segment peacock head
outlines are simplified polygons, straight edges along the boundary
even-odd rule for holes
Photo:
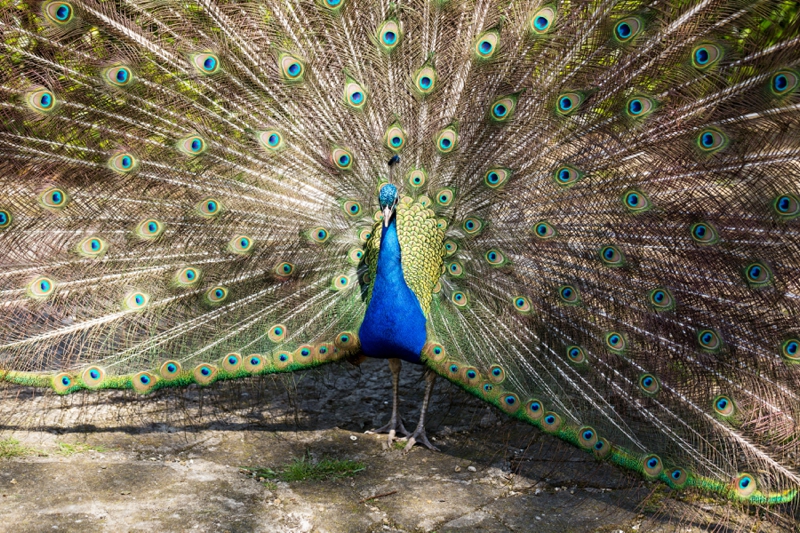
[[[396,186],[391,184],[385,184],[380,188],[379,195],[379,201],[380,207],[383,213],[383,226],[387,228],[393,214],[398,201],[398,191]]]

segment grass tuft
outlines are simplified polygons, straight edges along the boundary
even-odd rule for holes
[[[11,458],[27,456],[36,454],[38,450],[24,446],[16,439],[8,438],[9,439],[0,440],[0,458],[8,459]]]
[[[242,470],[257,478],[262,478],[269,488],[275,486],[275,481],[291,482],[309,480],[319,481],[353,476],[366,469],[365,463],[349,460],[323,459],[315,463],[306,455],[301,458],[296,458],[276,470],[266,467],[241,467]]]

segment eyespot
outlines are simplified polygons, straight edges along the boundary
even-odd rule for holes
[[[635,118],[642,118],[652,113],[655,108],[655,102],[650,98],[642,96],[635,96],[627,100],[626,107],[626,111],[629,116]]]
[[[621,353],[625,351],[627,347],[627,343],[625,337],[621,333],[615,332],[610,332],[605,335],[605,344],[612,352],[617,353]]]
[[[330,237],[330,233],[324,228],[320,227],[316,227],[308,231],[308,235],[311,240],[318,243],[323,243],[327,241]]]
[[[223,370],[232,373],[236,373],[240,368],[242,364],[242,359],[240,354],[236,353],[230,353],[221,358],[221,366]]]
[[[722,49],[718,46],[714,44],[702,44],[693,48],[692,53],[692,63],[694,67],[700,70],[704,70],[709,68],[718,62],[722,57]]]
[[[455,278],[459,278],[463,276],[463,268],[461,264],[457,261],[453,261],[447,265],[446,269],[449,275]]]
[[[243,359],[244,368],[247,372],[252,374],[257,373],[263,370],[266,364],[265,359],[262,355],[258,354],[251,354]]]
[[[578,429],[578,442],[579,446],[587,450],[591,449],[595,445],[598,440],[597,432],[592,428],[588,426],[585,426]]]
[[[573,185],[583,177],[583,173],[577,169],[568,165],[564,165],[556,169],[553,175],[554,180],[559,186],[568,187]]]
[[[286,53],[281,53],[278,58],[278,62],[282,78],[287,82],[299,82],[303,80],[305,72],[305,67],[303,62],[294,56]]]
[[[170,360],[163,363],[160,368],[159,373],[162,378],[168,381],[170,381],[178,377],[181,373],[181,366],[179,362]]]
[[[405,133],[402,129],[399,124],[395,123],[387,129],[385,136],[385,144],[392,152],[399,152],[403,147],[405,143],[406,137]]]
[[[502,409],[508,413],[513,413],[517,411],[520,406],[519,398],[514,393],[508,393],[500,398],[499,404]]]
[[[354,247],[349,250],[347,256],[349,264],[357,265],[360,263],[364,255],[364,250],[359,247]]]
[[[333,344],[329,343],[321,343],[316,345],[314,350],[315,360],[322,362],[332,360],[339,357],[339,356]]]
[[[196,53],[191,55],[191,61],[196,70],[202,74],[206,75],[210,75],[218,72],[220,66],[218,57],[214,54],[210,53]]]
[[[345,102],[348,106],[354,109],[360,110],[365,107],[367,100],[367,94],[363,87],[352,79],[347,78],[344,94]]]
[[[408,173],[407,180],[408,184],[413,188],[418,188],[422,187],[425,183],[427,179],[426,172],[422,169],[415,169]]]
[[[194,368],[192,375],[196,383],[203,386],[211,384],[217,378],[217,370],[216,366],[209,364],[201,363]]]
[[[511,175],[510,169],[497,167],[488,169],[484,176],[484,184],[490,188],[495,189],[500,187],[507,182]]]
[[[573,364],[578,365],[582,365],[588,362],[584,350],[580,347],[575,345],[567,346],[566,352],[568,360]]]
[[[417,71],[414,76],[414,87],[419,94],[423,96],[427,95],[433,92],[435,88],[437,79],[436,70],[427,64]]]
[[[103,74],[104,79],[110,86],[123,87],[129,85],[133,79],[132,71],[127,66],[114,66],[104,69]]]
[[[424,355],[429,359],[439,362],[443,361],[446,357],[445,349],[442,345],[437,343],[430,342],[425,345],[423,349]]]
[[[120,153],[109,158],[108,165],[109,167],[116,172],[125,174],[134,171],[138,166],[138,161],[131,153]]]
[[[6,229],[11,226],[13,219],[12,215],[9,211],[4,209],[0,209],[0,230]]]
[[[478,37],[475,44],[474,50],[478,59],[488,59],[492,58],[496,51],[499,43],[499,33],[495,31],[488,31]]]
[[[614,28],[614,36],[617,41],[621,43],[625,43],[629,42],[637,36],[641,31],[643,27],[642,21],[636,17],[628,17],[617,22]]]
[[[50,277],[41,276],[29,283],[27,292],[32,298],[42,299],[50,297],[54,293],[56,286],[55,282]]]
[[[274,271],[277,276],[285,278],[291,276],[295,270],[295,266],[291,263],[287,262],[283,262],[275,267]]]
[[[287,327],[283,324],[276,324],[269,328],[267,332],[268,337],[271,342],[275,343],[279,343],[284,341],[287,333]]]
[[[773,204],[773,208],[780,217],[784,219],[790,219],[798,217],[800,214],[800,202],[793,194],[785,194],[776,198]]]
[[[527,401],[525,405],[526,409],[526,414],[528,418],[534,421],[539,421],[544,416],[545,412],[544,407],[540,401],[535,399],[532,399]]]
[[[559,429],[562,422],[561,417],[557,414],[551,411],[544,414],[541,420],[541,425],[543,430],[548,433],[556,433]]]
[[[195,135],[179,140],[177,146],[178,150],[185,155],[194,156],[202,154],[206,151],[207,146],[204,140],[200,137]]]
[[[59,210],[64,208],[69,202],[69,196],[62,188],[51,188],[40,194],[40,200],[43,206],[50,209]]]
[[[322,0],[322,4],[328,9],[335,12],[339,11],[344,5],[344,0]]]
[[[439,191],[436,196],[436,203],[441,206],[445,207],[449,206],[452,202],[454,198],[454,193],[452,189],[447,188]]]
[[[556,16],[556,12],[554,8],[549,6],[545,6],[537,11],[530,19],[529,26],[534,35],[541,35],[547,33],[552,29]]]
[[[436,142],[436,150],[443,154],[452,152],[456,148],[458,140],[458,133],[452,126],[441,131],[437,137]]]
[[[342,171],[348,171],[352,169],[353,165],[353,157],[351,152],[343,148],[334,148],[331,153],[331,160],[338,169]]]
[[[502,383],[505,380],[506,374],[503,368],[499,365],[494,365],[490,366],[489,373],[489,378],[493,383],[498,384]]]
[[[143,292],[139,291],[131,291],[124,297],[123,302],[123,308],[129,310],[136,310],[144,308],[148,304],[150,299],[149,295]]]
[[[436,227],[444,232],[447,228],[448,224],[447,225],[447,220],[442,218],[443,219],[437,219],[436,222]]]
[[[200,270],[194,267],[186,267],[175,273],[174,282],[178,287],[193,287],[200,281],[202,274]]]
[[[273,362],[277,370],[282,370],[287,368],[293,364],[293,357],[292,353],[285,351],[278,351],[273,356]]]
[[[250,253],[253,249],[254,244],[252,238],[248,236],[239,234],[241,235],[236,235],[229,241],[228,248],[231,252],[238,254],[246,254]]]
[[[674,468],[668,475],[667,480],[668,484],[673,488],[679,489],[684,487],[688,479],[688,474],[684,469],[678,468]]]
[[[491,118],[497,122],[505,122],[512,116],[516,106],[517,100],[516,96],[505,96],[495,101],[491,106]]]
[[[657,311],[670,310],[674,308],[675,302],[670,292],[664,288],[656,288],[648,293],[648,303]]]
[[[518,296],[511,298],[515,309],[519,312],[523,314],[527,314],[532,311],[532,307],[528,298],[523,296]]]
[[[612,451],[612,446],[609,441],[604,438],[599,437],[597,441],[592,447],[592,452],[596,459],[605,459]]]
[[[450,239],[444,241],[445,255],[449,257],[456,253],[458,250],[458,244],[454,241]]]
[[[716,332],[710,329],[703,329],[698,332],[697,339],[699,344],[702,349],[711,352],[719,351],[722,344],[720,337]]]
[[[205,217],[213,217],[218,215],[222,212],[223,208],[222,204],[217,200],[213,198],[207,198],[197,204],[196,208],[199,213],[200,214]]]
[[[361,215],[362,209],[361,204],[354,200],[348,200],[343,203],[342,208],[346,214],[352,217],[357,217]]]
[[[227,298],[229,294],[228,289],[219,286],[209,289],[206,293],[206,297],[207,301],[211,304],[220,304],[224,302]]]
[[[354,350],[358,348],[359,344],[359,340],[357,334],[350,331],[343,331],[337,335],[335,342],[336,348],[346,353]]]
[[[624,206],[632,213],[639,213],[644,212],[650,209],[651,205],[648,198],[644,194],[639,191],[631,190],[624,193],[622,198]]]
[[[714,129],[704,129],[699,135],[697,139],[697,145],[700,150],[706,153],[713,153],[718,151],[726,146],[728,141],[727,137],[721,132]]]
[[[371,230],[369,229],[363,229],[359,231],[359,239],[360,239],[362,243],[367,243],[372,236]]]
[[[481,220],[475,217],[469,217],[462,222],[462,227],[465,232],[470,235],[475,235],[479,233],[483,228],[483,224]]]
[[[165,225],[154,219],[146,219],[138,224],[136,228],[136,234],[141,238],[147,240],[153,240],[159,237],[164,231]]]
[[[654,375],[650,374],[642,374],[639,379],[638,383],[640,388],[645,394],[650,395],[655,395],[659,392],[660,388],[660,384],[658,380]]]
[[[693,240],[699,244],[705,245],[714,244],[719,241],[719,237],[715,227],[708,223],[694,223],[690,229],[690,234]]]
[[[135,391],[142,394],[149,392],[153,389],[158,380],[157,376],[145,371],[135,374],[130,380]]]
[[[296,349],[293,355],[295,361],[301,364],[306,364],[312,360],[313,356],[313,347],[309,345],[302,345]]]
[[[800,361],[800,341],[796,338],[792,338],[785,341],[782,345],[781,352],[782,356],[791,361],[795,362]]]
[[[60,373],[52,376],[51,386],[57,394],[65,394],[73,391],[74,390],[78,390],[78,385],[73,378],[73,377],[66,373]]]
[[[565,303],[571,305],[575,305],[580,303],[580,296],[579,292],[577,288],[571,285],[564,285],[558,288],[558,294],[561,300]]]
[[[729,396],[721,395],[716,397],[713,401],[713,408],[715,413],[725,418],[732,416],[735,412],[735,405]]]
[[[339,275],[333,277],[331,285],[332,290],[336,291],[340,291],[345,289],[350,286],[350,280],[349,276],[343,275]]]
[[[611,267],[619,267],[625,265],[625,259],[623,254],[619,250],[619,249],[613,246],[605,246],[600,249],[599,256],[604,265]]]
[[[772,274],[769,268],[764,264],[760,262],[754,262],[749,264],[744,268],[744,272],[746,280],[751,287],[761,287],[770,284],[772,280]]]
[[[463,383],[469,386],[476,386],[481,378],[481,377],[477,369],[473,367],[462,367],[459,377],[462,382]]]
[[[555,227],[554,229],[547,221],[539,221],[534,227],[534,233],[537,238],[544,240],[549,239],[556,235]]]
[[[485,253],[484,257],[489,264],[493,266],[500,266],[506,264],[506,258],[503,253],[496,249],[491,249]]]
[[[74,13],[74,9],[70,3],[62,1],[57,1],[53,2],[45,3],[43,10],[46,17],[49,21],[59,26],[67,25],[72,20]]]
[[[43,114],[47,114],[56,108],[57,100],[53,92],[43,88],[40,88],[27,93],[25,99],[28,107],[37,112]]]
[[[90,236],[81,241],[78,246],[78,253],[84,256],[93,258],[100,257],[105,254],[108,248],[107,242],[102,238],[95,236]]]
[[[465,307],[468,303],[468,299],[466,293],[459,291],[454,291],[451,296],[451,300],[456,306],[461,307]]]
[[[378,29],[378,36],[379,46],[382,51],[386,53],[391,53],[399,44],[402,38],[402,33],[398,22],[390,19],[384,22]]]
[[[652,454],[645,457],[642,461],[643,472],[646,476],[651,477],[656,477],[660,475],[663,469],[663,464],[661,460],[657,455]]]
[[[556,111],[563,116],[569,116],[578,110],[583,101],[583,97],[580,93],[572,92],[564,93],[558,96]]]
[[[771,77],[770,86],[772,93],[778,96],[783,96],[793,91],[798,87],[798,83],[800,80],[795,72],[788,70],[780,70]]]
[[[741,473],[734,481],[736,494],[742,498],[746,498],[753,494],[756,490],[757,486],[755,479],[752,475],[745,473]]]
[[[282,150],[285,146],[283,134],[279,131],[274,129],[259,132],[257,138],[262,147],[269,153],[274,153]]]

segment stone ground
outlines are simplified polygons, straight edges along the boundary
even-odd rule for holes
[[[540,533],[601,532],[798,531],[774,524],[774,517],[643,481],[505,416],[443,381],[437,381],[428,428],[440,453],[416,447],[408,454],[385,445],[385,436],[367,435],[363,431],[383,424],[390,410],[389,372],[384,361],[369,360],[358,368],[345,364],[299,374],[188,390],[181,394],[140,397],[127,393],[79,394],[64,399],[28,391],[0,390],[0,439],[17,439],[31,454],[0,460],[0,531],[219,532],[431,532]],[[240,467],[277,468],[305,455],[315,461],[325,458],[361,461],[366,468],[354,476],[324,481],[263,482]],[[415,424],[424,384],[420,367],[404,366],[402,408],[410,427]]]

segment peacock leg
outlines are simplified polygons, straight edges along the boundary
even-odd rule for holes
[[[436,375],[433,371],[426,369],[425,374],[426,386],[419,421],[414,433],[410,436],[406,445],[403,451],[408,451],[413,447],[415,443],[419,443],[434,451],[439,451],[439,449],[430,443],[427,438],[424,426],[424,421],[433,387],[435,381]]]
[[[410,432],[404,427],[402,419],[398,412],[399,402],[399,381],[401,365],[401,360],[396,358],[388,359],[389,367],[392,373],[393,391],[393,403],[391,419],[387,424],[380,428],[365,432],[368,434],[381,433],[388,433],[388,444],[391,446],[398,431],[404,436],[410,435]]]

